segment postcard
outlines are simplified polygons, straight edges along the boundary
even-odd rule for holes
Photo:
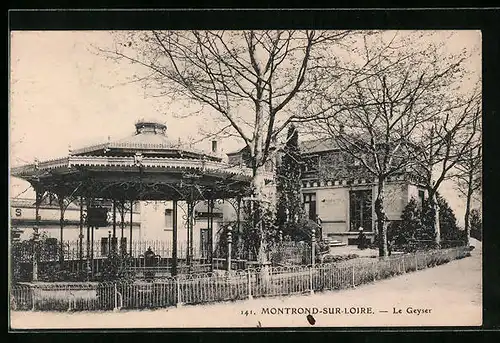
[[[399,31],[395,30],[290,30],[144,30],[48,31],[12,30],[10,34],[10,68],[9,139],[10,169],[9,292],[11,329],[208,328],[417,327],[482,326],[482,143],[481,32],[472,30]]]

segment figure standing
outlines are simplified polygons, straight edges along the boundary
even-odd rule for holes
[[[359,228],[358,241],[358,248],[362,250],[365,249],[366,249],[366,237],[365,235],[362,227]]]
[[[147,251],[146,251],[144,255],[145,265],[145,269],[144,274],[146,281],[151,281],[153,280],[155,275],[154,266],[155,253],[152,250],[149,246]]]

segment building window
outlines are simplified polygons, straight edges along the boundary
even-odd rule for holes
[[[418,193],[418,197],[419,201],[420,209],[422,209],[425,201],[425,191],[423,190],[419,190]]]
[[[372,231],[372,190],[356,190],[354,191],[350,191],[350,231],[358,231],[360,227],[363,227],[364,231]]]
[[[205,228],[206,229],[200,229],[200,249],[202,258],[206,258],[209,257],[210,245],[210,234],[209,236],[210,231],[209,230]]]
[[[138,200],[137,202],[134,202],[133,205],[133,211],[136,213],[140,213],[141,204]]]
[[[308,218],[312,220],[316,220],[316,194],[314,193],[307,193],[303,195],[304,201],[304,207],[305,213],[308,217]]]
[[[168,228],[172,228],[173,226],[173,210],[171,209],[165,209],[165,227]]]
[[[108,237],[102,237],[101,240],[101,252],[102,256],[108,255],[109,251],[109,247],[110,241],[109,243]]]

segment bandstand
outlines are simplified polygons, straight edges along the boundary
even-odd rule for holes
[[[199,151],[182,145],[169,139],[166,134],[167,126],[155,121],[140,120],[135,125],[135,134],[124,139],[106,142],[71,151],[68,156],[43,162],[37,162],[11,169],[11,175],[28,181],[36,192],[35,213],[36,217],[35,232],[37,232],[39,215],[39,204],[48,193],[57,196],[60,210],[60,244],[62,253],[65,226],[64,213],[69,203],[74,202],[80,204],[80,214],[78,259],[90,275],[94,273],[93,254],[93,232],[100,225],[93,213],[99,213],[104,200],[112,204],[110,213],[112,224],[111,251],[132,255],[133,232],[132,227],[132,205],[138,201],[172,201],[173,206],[171,276],[178,273],[178,219],[179,202],[186,203],[187,249],[185,259],[190,271],[193,260],[193,242],[194,208],[199,201],[207,202],[209,239],[209,250],[208,263],[212,266],[214,246],[213,241],[213,215],[214,203],[222,199],[237,199],[249,195],[252,171],[247,168],[231,166],[224,162],[214,149],[210,152]],[[130,215],[130,225],[128,232],[123,219],[125,215]],[[117,213],[121,216],[120,227],[117,227]],[[37,278],[36,268],[34,265],[33,280]],[[121,239],[118,245],[118,229]],[[126,214],[128,208],[130,213]]]

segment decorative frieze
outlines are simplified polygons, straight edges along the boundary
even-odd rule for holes
[[[253,174],[251,168],[243,168],[231,166],[223,162],[219,162],[203,160],[186,159],[159,157],[142,157],[140,163],[141,167],[150,168],[185,169],[196,170],[203,170],[220,174],[245,176],[251,178]],[[70,168],[74,166],[99,167],[114,167],[137,168],[137,156],[124,157],[102,156],[73,156],[41,162],[37,165],[39,170],[50,170],[60,168]],[[11,171],[12,175],[26,175],[34,172],[34,165],[27,165],[22,167],[12,168]],[[264,178],[270,180],[274,177],[271,173],[264,173]]]

